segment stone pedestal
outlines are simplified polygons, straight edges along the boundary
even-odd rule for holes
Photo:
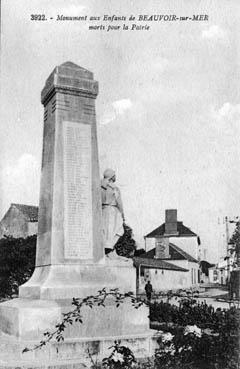
[[[36,264],[35,270],[31,279],[19,288],[19,298],[0,304],[0,363],[5,367],[57,367],[72,368],[76,365],[84,364],[89,365],[89,350],[101,357],[108,355],[107,348],[113,344],[115,339],[119,339],[133,347],[136,354],[141,357],[151,355],[153,347],[152,334],[149,328],[148,310],[145,306],[137,310],[129,303],[125,303],[117,309],[113,301],[109,301],[105,307],[83,308],[83,324],[75,323],[64,332],[65,341],[60,343],[53,341],[43,349],[22,354],[22,349],[38,344],[42,338],[44,331],[54,329],[56,323],[61,321],[63,313],[72,309],[71,298],[82,298],[95,294],[103,288],[118,288],[122,292],[136,292],[136,273],[131,261],[124,262],[105,259],[102,237],[100,184],[95,113],[95,101],[98,91],[98,83],[94,81],[92,73],[68,61],[55,68],[47,80],[41,96],[44,107],[44,122],[42,168],[39,211]]]
[[[155,334],[149,333],[118,336],[117,335],[106,337],[83,338],[71,339],[67,339],[62,343],[53,343],[39,350],[22,354],[23,349],[30,344],[33,345],[39,342],[34,341],[29,341],[10,339],[4,336],[0,336],[0,369],[75,369],[89,368],[93,366],[92,361],[100,363],[103,358],[109,356],[111,352],[110,348],[114,343],[114,341],[120,339],[122,344],[130,348],[134,352],[136,359],[141,359],[153,356],[157,345],[158,333]]]
[[[92,265],[93,264],[85,265],[54,265],[36,268],[32,277],[24,286],[20,287],[20,298],[57,300],[66,299],[70,299],[74,297],[85,297],[89,295],[95,294],[100,290],[105,287],[108,289],[113,288],[118,288],[122,292],[135,292],[136,278],[135,268],[133,266],[118,265],[112,266],[110,261],[108,263]]]
[[[137,310],[132,307],[131,302],[126,301],[117,308],[115,303],[111,300],[106,300],[105,307],[95,306],[92,308],[86,306],[81,309],[82,323],[77,323],[67,326],[64,332],[64,337],[69,339],[82,338],[92,339],[95,337],[109,337],[131,335],[148,333],[149,325],[146,319],[147,311],[147,307],[142,307]],[[43,333],[47,330],[54,330],[56,324],[60,322],[62,318],[62,314],[70,311],[74,308],[69,300],[54,301],[40,300],[15,299],[0,305],[1,323],[1,332],[9,336],[18,338],[19,340],[30,341],[34,340],[39,342],[43,337]]]

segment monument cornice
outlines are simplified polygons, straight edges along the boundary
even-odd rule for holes
[[[51,99],[56,93],[60,93],[78,96],[87,97],[91,98],[96,99],[98,92],[98,91],[94,93],[94,92],[91,91],[78,88],[76,88],[69,86],[53,86],[47,90],[44,94],[42,92],[41,97],[41,103],[45,106]]]
[[[98,82],[93,80],[86,79],[72,78],[68,76],[64,76],[56,74],[54,74],[49,77],[41,93],[41,103],[45,106],[54,95],[55,93],[59,92],[64,94],[68,94],[96,99],[98,92]]]

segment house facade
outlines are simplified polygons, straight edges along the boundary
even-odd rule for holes
[[[200,260],[201,250],[201,245],[199,236],[188,227],[184,225],[182,221],[177,220],[177,209],[167,209],[165,212],[165,223],[164,223],[145,236],[144,235],[145,243],[145,247],[146,251],[147,251],[155,247],[157,243],[163,243],[163,239],[167,240],[171,239],[172,243],[178,246],[197,260]],[[164,242],[167,243],[167,241]]]
[[[17,238],[21,238],[19,237],[25,238],[33,234],[37,234],[38,218],[38,207],[29,205],[18,204],[12,203],[10,207],[0,222],[0,238],[4,238],[4,235],[11,236]]]
[[[150,260],[160,261],[171,265],[171,269],[166,269],[169,271],[159,273],[158,270],[151,267],[151,272],[149,272],[149,277],[157,290],[161,290],[197,287],[200,282],[199,258],[200,252],[200,244],[198,236],[181,222],[177,220],[177,209],[168,209],[165,213],[165,222],[157,228],[145,236],[145,240],[146,252],[140,257]],[[175,267],[181,268],[178,270],[173,268]],[[166,274],[168,278],[164,278]]]
[[[145,254],[140,257],[134,257],[134,266],[136,267],[137,289],[137,294],[145,293],[145,286],[148,280],[150,281],[153,287],[154,292],[157,293],[161,291],[173,290],[186,288],[187,285],[189,285],[188,280],[188,270],[181,267],[165,261],[164,260],[156,259],[149,257]]]

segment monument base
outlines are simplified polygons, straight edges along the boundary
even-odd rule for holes
[[[109,347],[113,346],[116,340],[121,340],[121,344],[129,347],[137,358],[146,358],[152,356],[157,345],[156,341],[158,334],[149,328],[149,308],[144,305],[136,310],[128,297],[118,308],[113,297],[106,299],[105,306],[81,307],[82,323],[76,322],[67,326],[64,332],[64,341],[58,342],[54,338],[40,349],[31,350],[34,346],[39,345],[40,341],[44,339],[44,332],[48,331],[53,332],[56,324],[62,321],[62,314],[71,311],[76,307],[71,304],[71,300],[59,300],[25,299],[21,298],[10,300],[0,304],[0,369],[6,368],[11,369],[19,368],[30,369],[80,369],[84,367],[91,367],[96,360],[99,362],[110,355],[111,351]],[[23,353],[24,348],[31,349]]]
[[[136,334],[141,334],[147,332],[149,328],[148,309],[145,305],[137,309],[132,305],[131,301],[125,301],[117,307],[113,298],[109,298],[104,302],[105,306],[94,306],[91,308],[88,306],[83,306],[80,312],[82,323],[73,321],[72,325],[67,325],[64,334],[64,338],[86,338],[91,339],[97,336],[118,336]],[[74,310],[75,306],[71,305],[71,301],[67,300],[50,301],[46,300],[32,300],[19,298],[0,303],[0,331],[10,336],[23,340],[36,340],[40,341],[43,337],[44,332],[48,331],[52,332],[56,329],[55,326],[62,321],[64,313]]]
[[[135,293],[136,289],[136,271],[132,264],[132,260],[128,259],[124,262],[110,260],[106,259],[102,264],[59,264],[47,266],[42,266],[36,267],[32,276],[29,280],[19,288],[19,298],[38,299],[49,300],[70,299],[73,297],[86,297],[90,295],[97,294],[98,291],[105,287],[108,289],[115,288],[119,288],[120,292],[125,293],[130,291]]]
[[[0,340],[0,369],[80,369],[93,367],[93,363],[101,363],[102,359],[109,356],[113,350],[111,348],[116,340],[120,340],[121,344],[131,349],[137,359],[145,359],[153,356],[158,345],[157,342],[159,335],[156,331],[149,331],[147,333],[135,335],[130,335],[101,337],[97,337],[90,339],[66,339],[60,343],[53,342],[38,350],[22,353],[23,349],[29,345],[33,346],[40,342],[32,341],[21,341],[2,336]]]
[[[131,298],[126,298],[117,308],[114,296],[107,297],[104,302],[105,306],[83,306],[80,311],[82,323],[73,321],[73,325],[68,325],[64,331],[64,341],[58,342],[54,339],[40,349],[31,350],[45,338],[44,331],[54,332],[56,324],[62,321],[64,313],[74,310],[75,306],[72,303],[72,298],[85,298],[90,295],[94,296],[105,287],[107,292],[114,288],[118,288],[121,293],[136,291],[136,278],[135,269],[132,265],[132,261],[119,263],[119,261],[107,260],[104,264],[86,265],[54,265],[36,268],[33,276],[26,284],[20,287],[20,298],[10,300],[0,304],[0,368],[15,368],[78,369],[82,366],[89,367],[93,365],[92,359],[100,361],[111,354],[109,348],[117,340],[121,340],[121,344],[129,347],[137,358],[144,358],[153,356],[156,345],[155,331],[149,329],[149,308],[144,305],[137,309],[132,305]],[[21,352],[27,347],[31,351]]]

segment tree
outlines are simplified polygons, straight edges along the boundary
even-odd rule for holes
[[[10,236],[6,236],[0,240],[0,298],[9,298],[13,295],[18,293],[18,287],[29,279],[33,272],[35,266],[36,244],[36,235],[25,238],[14,238]]]
[[[236,254],[236,262],[234,270],[231,272],[230,279],[230,286],[229,284],[230,292],[230,298],[232,298],[234,293],[235,293],[236,298],[239,299],[240,289],[240,222],[236,222],[236,228],[230,240],[229,244],[235,245],[234,246],[234,250]]]
[[[236,224],[236,228],[229,242],[229,244],[233,244],[234,245],[234,249],[236,253],[236,259],[237,267],[240,268],[240,222],[237,222]]]

